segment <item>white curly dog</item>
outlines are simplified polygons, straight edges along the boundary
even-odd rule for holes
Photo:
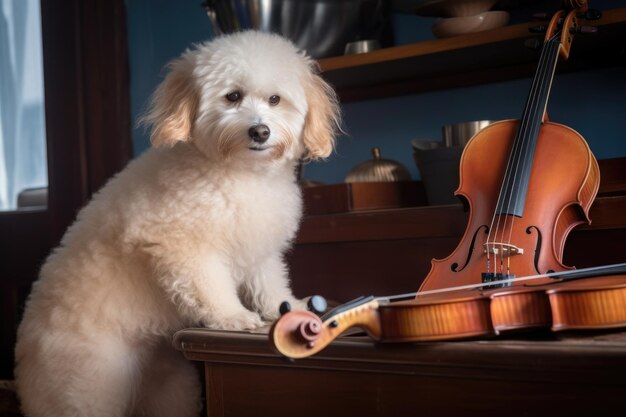
[[[302,202],[295,174],[299,160],[325,158],[332,152],[340,115],[335,92],[317,73],[317,64],[288,41],[276,35],[250,31],[216,38],[187,51],[169,65],[169,73],[156,91],[143,122],[151,127],[152,147],[106,184],[80,213],[44,266],[29,298],[18,332],[15,376],[23,410],[28,417],[57,416],[154,416],[177,417],[196,416],[200,405],[200,389],[195,368],[170,346],[174,331],[190,326],[237,330],[257,328],[277,318],[279,305],[284,299],[301,308],[290,289],[284,256],[299,226]]]

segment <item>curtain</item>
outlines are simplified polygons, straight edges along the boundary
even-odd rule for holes
[[[0,210],[13,210],[17,208],[17,195],[25,189],[47,187],[47,165],[45,135],[41,30],[39,0],[0,0]]]

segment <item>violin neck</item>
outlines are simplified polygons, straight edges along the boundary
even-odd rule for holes
[[[321,317],[322,321],[325,321],[343,312],[348,311],[357,307],[368,303],[374,300],[376,298],[373,296],[361,296],[357,298],[346,303],[340,305],[332,309],[327,312]]]
[[[544,116],[559,54],[560,43],[559,37],[544,41],[539,63],[534,76],[524,110],[512,148],[505,173],[500,196],[496,209],[496,215],[513,215],[522,217],[536,145],[540,129]]]

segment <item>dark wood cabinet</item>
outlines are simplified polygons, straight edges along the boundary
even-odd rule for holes
[[[517,339],[393,344],[376,344],[366,337],[343,337],[315,356],[290,362],[272,351],[266,334],[212,331],[204,329],[187,329],[175,334],[174,344],[187,358],[205,364],[207,414],[212,417],[257,415],[318,417],[323,416],[441,416],[518,417],[563,416],[576,417],[619,415],[626,405],[624,373],[626,369],[626,339],[623,333],[590,336],[546,337],[522,340]]]

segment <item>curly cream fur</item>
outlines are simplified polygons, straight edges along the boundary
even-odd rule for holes
[[[277,318],[279,303],[286,300],[301,308],[289,289],[288,272],[283,257],[298,229],[302,200],[293,172],[302,157],[319,158],[330,154],[339,118],[337,100],[332,90],[317,74],[312,61],[279,36],[252,32],[221,37],[187,51],[169,66],[170,71],[155,93],[143,122],[152,127],[152,148],[136,159],[92,198],[46,262],[30,296],[18,331],[16,381],[25,414],[31,417],[56,416],[195,416],[201,399],[195,370],[169,344],[174,331],[189,326],[236,330],[257,328]],[[261,146],[252,142],[247,129],[261,122],[269,127],[272,136]],[[243,96],[238,103],[229,102],[224,96],[237,89]],[[281,96],[277,106],[267,102],[271,95]]]

